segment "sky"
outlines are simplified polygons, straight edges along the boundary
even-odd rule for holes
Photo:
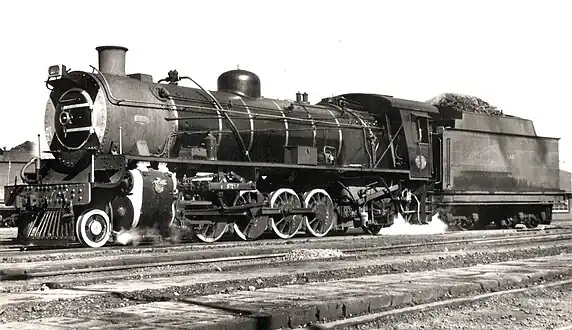
[[[446,92],[474,95],[510,114],[533,120],[538,134],[560,138],[561,169],[572,170],[572,132],[568,101],[572,88],[571,4],[566,1],[438,1],[372,1],[249,1],[135,1],[101,0],[96,3],[64,0],[32,1],[21,0],[4,5],[0,12],[1,50],[0,73],[0,96],[3,102],[0,112],[0,146],[12,147],[43,133],[43,114],[49,93],[45,86],[48,66],[61,63],[72,69],[90,70],[89,65],[97,66],[96,45],[121,45],[127,47],[126,72],[152,74],[155,81],[166,76],[169,70],[177,69],[181,75],[189,75],[207,89],[215,90],[218,74],[238,67],[255,72],[262,79],[262,96],[283,99],[294,99],[297,91],[309,93],[309,102],[315,103],[328,96],[352,92],[377,93],[421,101]]]

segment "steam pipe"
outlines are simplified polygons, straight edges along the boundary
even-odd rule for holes
[[[122,147],[123,149],[122,136],[122,126],[120,126],[119,129],[119,154],[123,154]]]
[[[25,173],[28,167],[32,165],[35,161],[36,162],[37,157],[34,157],[28,161],[29,162],[25,164],[20,171],[20,177],[23,183],[29,184],[33,182],[25,177]]]
[[[91,173],[90,183],[94,183],[95,181],[95,157],[92,153],[91,158],[91,166],[90,175]]]

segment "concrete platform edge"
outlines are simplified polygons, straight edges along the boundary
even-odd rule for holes
[[[572,277],[572,267],[564,270],[547,270],[533,276],[526,274],[515,276],[505,277],[501,275],[497,278],[457,284],[452,285],[443,290],[443,288],[428,288],[414,292],[404,292],[392,294],[375,294],[359,297],[352,297],[340,300],[296,307],[288,307],[283,309],[269,310],[262,312],[268,315],[248,316],[258,321],[249,323],[241,319],[229,320],[229,324],[240,320],[233,329],[267,329],[294,328],[316,324],[320,321],[332,321],[355,316],[379,312],[416,305],[429,303],[440,300],[524,287],[532,285],[540,280],[549,281]],[[210,330],[221,329],[221,323],[204,328]],[[260,317],[266,317],[264,321],[260,323]],[[225,327],[226,330],[232,327]]]

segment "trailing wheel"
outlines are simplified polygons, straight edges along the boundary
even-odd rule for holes
[[[370,222],[365,226],[361,226],[362,230],[367,234],[376,235],[380,234],[384,226],[382,225]],[[381,214],[382,216],[384,210],[381,206],[376,203],[371,203],[374,219],[376,218],[381,221]]]
[[[199,225],[194,229],[194,233],[196,237],[201,241],[207,243],[212,243],[218,241],[225,233],[227,231],[228,225],[226,222],[217,222],[212,224]]]
[[[425,222],[425,219],[421,219],[420,214],[420,204],[418,199],[415,194],[408,190],[404,190],[402,193],[402,197],[407,201],[406,205],[401,207],[402,215],[406,222],[411,224],[415,218],[417,223],[421,224]]]
[[[86,211],[79,216],[76,222],[76,236],[81,244],[88,247],[97,248],[104,246],[108,241],[111,235],[111,221],[107,213],[99,209],[93,209]]]
[[[304,194],[304,208],[311,208],[316,213],[315,216],[305,216],[304,219],[305,228],[313,237],[323,237],[331,230],[334,224],[335,212],[332,199],[326,191],[322,189],[314,189]]]
[[[287,239],[293,237],[301,228],[303,221],[303,215],[293,215],[289,214],[289,210],[293,208],[300,208],[302,204],[297,194],[292,189],[282,188],[271,193],[270,198],[270,207],[280,209],[282,213],[282,216],[275,216],[270,218],[270,225],[274,233],[279,237],[283,239]]]
[[[254,208],[247,211],[247,216],[243,219],[238,219],[233,225],[234,233],[243,240],[254,240],[261,236],[267,228],[269,216],[258,216],[254,215],[258,208]],[[248,190],[246,191],[240,191],[240,192],[235,199],[233,205],[236,206],[251,204],[261,204],[264,200],[264,196],[257,190]]]
[[[362,230],[366,233],[372,235],[376,235],[380,234],[383,228],[383,226],[377,225],[370,225],[366,226],[362,226]]]

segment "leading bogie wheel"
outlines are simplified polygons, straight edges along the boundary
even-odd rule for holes
[[[111,236],[111,222],[107,213],[99,209],[93,209],[86,211],[79,216],[76,222],[76,236],[81,244],[88,247],[97,248],[104,246],[108,241]]]
[[[287,239],[292,237],[301,229],[303,222],[303,215],[297,215],[287,214],[288,210],[292,208],[300,208],[302,204],[299,197],[292,189],[286,188],[281,188],[271,193],[270,198],[270,207],[280,209],[287,213],[284,215],[272,216],[270,219],[270,225],[274,233],[279,237],[283,239]]]
[[[314,189],[304,194],[304,207],[312,209],[317,214],[303,217],[306,230],[314,237],[322,237],[327,235],[334,225],[335,213],[333,202],[328,193],[322,189]]]

